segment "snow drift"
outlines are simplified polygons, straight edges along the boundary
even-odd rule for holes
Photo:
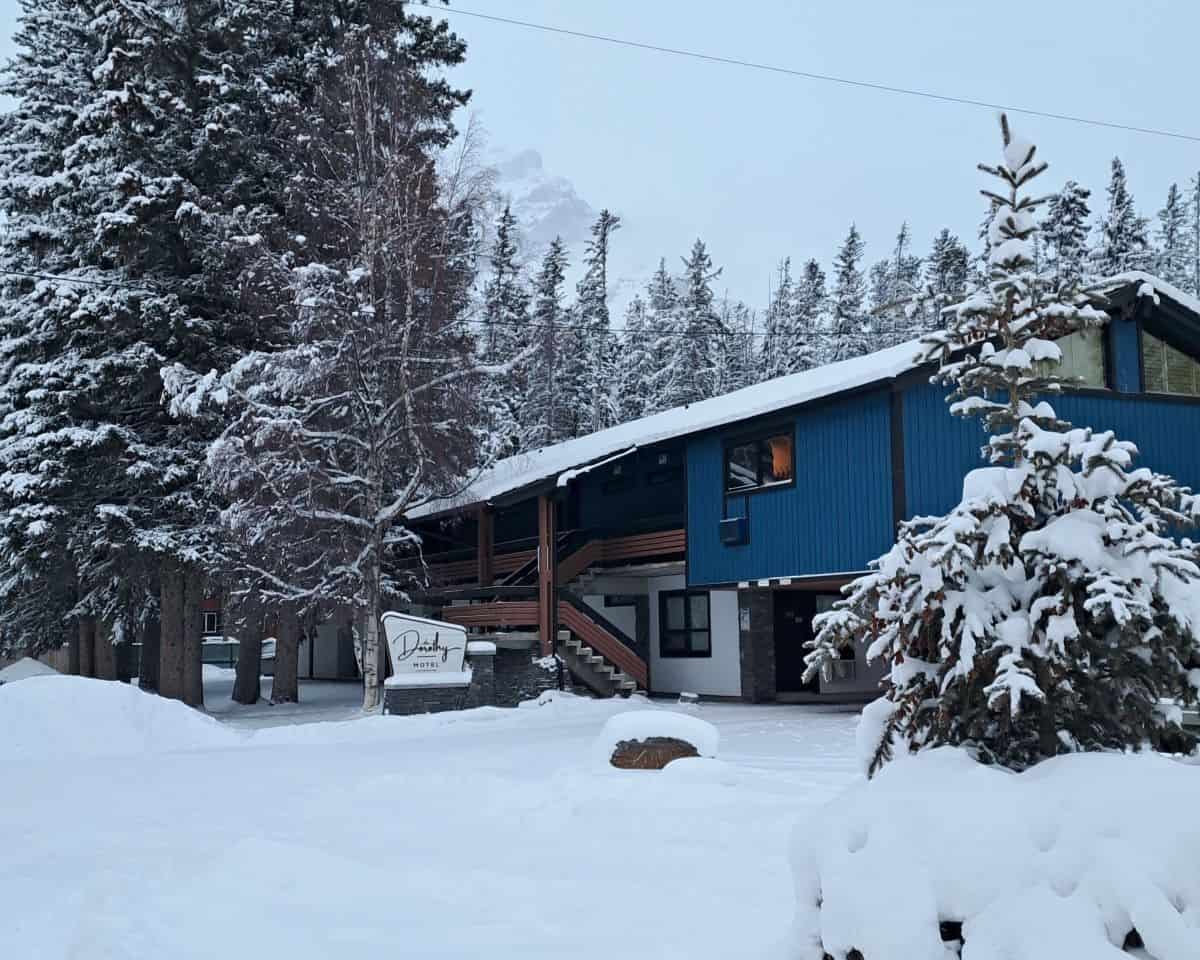
[[[237,734],[205,715],[181,703],[144,692],[132,685],[72,676],[31,677],[21,682],[0,685],[0,756],[38,754],[57,757],[110,757],[226,747],[238,742]]]
[[[797,826],[792,844],[797,903],[797,935],[803,958],[842,957],[855,948],[865,960],[942,960],[960,955],[965,960],[1048,960],[1128,956],[1121,949],[1144,944],[1144,955],[1157,960],[1196,960],[1200,947],[1200,767],[1149,754],[1075,754],[1047,760],[1020,774],[976,763],[964,750],[941,748],[911,756],[903,755]],[[961,923],[962,941],[943,943],[941,923]]]
[[[37,676],[57,676],[59,671],[33,658],[25,657],[0,670],[0,684],[9,683]]]

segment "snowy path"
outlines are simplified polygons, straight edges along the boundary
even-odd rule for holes
[[[721,757],[737,771],[738,784],[688,783],[651,773],[599,773],[590,765],[589,746],[606,718],[630,704],[566,699],[536,708],[411,718],[362,718],[347,722],[263,727],[272,717],[239,716],[226,730],[227,747],[108,759],[21,756],[0,797],[0,894],[5,904],[0,956],[52,958],[342,957],[361,950],[408,958],[543,957],[781,957],[793,909],[787,851],[791,826],[853,779],[853,714],[807,708],[703,705],[696,712],[721,729]]]

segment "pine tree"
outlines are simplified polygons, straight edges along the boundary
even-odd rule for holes
[[[649,311],[646,301],[636,295],[626,308],[617,369],[618,396],[620,403],[620,422],[641,418],[651,412],[653,397],[654,358],[653,354],[654,338]]]
[[[846,238],[840,248],[834,262],[834,287],[831,306],[831,348],[828,360],[837,361],[863,355],[871,350],[865,314],[866,285],[860,267],[866,245],[853,223]]]
[[[607,299],[607,268],[610,238],[620,225],[620,218],[605,208],[593,225],[584,258],[584,274],[577,285],[576,302],[573,318],[578,329],[579,348],[577,352],[573,379],[577,384],[575,395],[567,399],[579,418],[575,435],[597,431],[615,422],[613,386],[615,380],[616,346],[610,323]]]
[[[667,271],[665,258],[663,258],[647,286],[646,294],[647,302],[646,324],[650,359],[649,363],[650,379],[647,385],[643,415],[658,412],[671,406],[673,394],[672,378],[675,374],[674,358],[678,339],[675,334],[676,311],[680,297],[675,280]]]
[[[1200,171],[1194,177],[1189,187],[1189,200],[1188,204],[1189,216],[1188,232],[1191,251],[1190,290],[1194,295],[1200,296]]]
[[[534,342],[537,348],[530,370],[530,387],[527,399],[529,409],[523,419],[529,426],[526,447],[541,447],[570,436],[569,412],[563,404],[561,383],[563,343],[569,328],[563,302],[563,286],[567,262],[565,247],[560,237],[556,237],[548,249],[534,283],[532,318]]]
[[[1101,277],[1107,277],[1127,271],[1145,269],[1149,252],[1146,219],[1137,214],[1132,195],[1128,189],[1124,167],[1119,158],[1113,157],[1112,174],[1108,189],[1108,209],[1100,227],[1100,246],[1095,252],[1096,270]]]
[[[742,301],[731,301],[726,295],[719,309],[720,332],[718,342],[718,359],[714,395],[726,394],[757,382],[755,342],[756,337],[755,318],[752,310]]]
[[[1200,582],[1195,550],[1171,538],[1175,525],[1200,521],[1200,501],[1168,477],[1129,468],[1137,449],[1112,434],[1066,424],[1038,394],[1056,394],[1064,381],[1054,370],[1062,356],[1055,339],[1108,321],[1075,287],[1039,276],[1032,257],[1037,206],[1030,185],[1045,169],[1031,143],[1013,138],[1002,117],[1003,163],[980,167],[1002,185],[984,194],[998,206],[991,234],[990,277],[957,310],[947,329],[926,338],[927,357],[941,360],[937,380],[950,386],[953,414],[982,417],[991,437],[985,449],[992,465],[967,474],[961,502],[945,517],[924,517],[902,524],[897,544],[846,590],[848,597],[813,622],[818,633],[808,665],[811,675],[848,645],[869,643],[868,657],[883,657],[890,667],[883,697],[865,711],[860,738],[872,746],[869,772],[873,773],[899,749],[915,750],[946,744],[967,746],[983,760],[1019,769],[1056,754],[1080,750],[1139,748],[1165,734],[1178,737],[1178,721],[1160,708],[1160,697],[1194,704],[1200,691],[1187,665],[1200,657],[1200,646],[1185,598]]]
[[[778,278],[767,309],[761,355],[763,379],[772,379],[790,373],[791,353],[796,343],[797,308],[796,293],[791,277],[790,258],[786,258],[778,265]]]
[[[1051,198],[1041,232],[1046,248],[1049,272],[1061,283],[1078,286],[1086,280],[1091,253],[1088,241],[1091,212],[1088,202],[1091,192],[1073,180],[1068,180],[1060,192]]]
[[[666,374],[666,393],[664,398],[666,407],[683,406],[715,395],[719,382],[720,343],[723,331],[715,306],[711,282],[720,275],[720,268],[715,269],[704,242],[698,239],[693,246],[690,256],[684,260],[681,294],[676,305],[670,334],[674,339]]]
[[[800,372],[828,361],[830,352],[828,340],[829,327],[828,322],[829,297],[826,288],[826,276],[818,261],[810,259],[805,262],[796,292],[797,344],[789,356],[788,373]]]
[[[490,366],[510,366],[502,373],[484,380],[482,400],[489,427],[485,456],[500,458],[517,453],[524,448],[527,430],[523,418],[526,411],[524,400],[528,392],[528,363],[523,358],[530,345],[531,335],[529,312],[530,295],[519,264],[518,224],[507,203],[496,225],[496,235],[490,258],[492,271],[484,290],[481,320],[481,344],[483,361]]]
[[[1157,235],[1158,243],[1156,251],[1156,275],[1183,290],[1188,290],[1193,256],[1193,246],[1189,234],[1188,213],[1185,202],[1177,184],[1171,184],[1165,204],[1158,214],[1159,226]]]

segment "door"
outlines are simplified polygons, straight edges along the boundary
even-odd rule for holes
[[[816,608],[815,603],[816,595],[805,591],[781,589],[774,592],[774,630],[776,657],[776,685],[778,693],[819,693],[818,680],[815,676],[807,685],[803,679],[806,666],[805,658],[809,651],[806,646],[812,639],[811,624]]]

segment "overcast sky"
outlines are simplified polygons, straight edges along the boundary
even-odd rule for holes
[[[901,220],[909,220],[922,253],[936,230],[945,225],[973,241],[983,209],[975,163],[999,156],[995,116],[987,110],[820,83],[489,23],[449,13],[448,17],[471,47],[457,80],[475,91],[473,103],[497,152],[538,149],[549,173],[565,176],[592,207],[609,206],[625,219],[615,242],[628,246],[621,262],[653,262],[661,253],[677,261],[698,235],[707,240],[731,293],[758,304],[765,300],[772,264],[784,255],[828,261],[853,219],[868,240],[868,261],[886,254]],[[604,0],[455,0],[453,6],[640,41],[978,99],[1200,134],[1195,67],[1200,5],[1193,0],[1045,0],[1027,6],[1029,21],[1006,20],[995,4],[970,0],[803,0]],[[1124,158],[1142,214],[1156,212],[1171,180],[1185,181],[1200,168],[1200,144],[1013,115],[1018,130],[1036,141],[1052,169],[1042,181],[1051,189],[1070,176],[1095,189],[1093,209],[1100,207],[1113,154]],[[16,0],[0,0],[6,43],[16,20]]]

